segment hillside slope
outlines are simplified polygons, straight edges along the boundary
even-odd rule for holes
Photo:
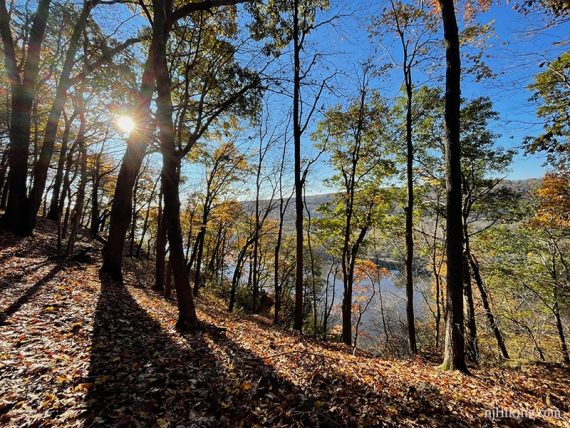
[[[529,365],[514,369],[474,370],[470,376],[440,371],[420,358],[407,361],[387,361],[362,355],[354,356],[341,345],[321,344],[272,326],[268,320],[261,317],[237,317],[203,302],[198,302],[199,316],[205,325],[201,334],[182,336],[175,331],[176,305],[149,290],[133,271],[127,274],[124,288],[98,275],[98,244],[84,241],[94,249],[79,260],[63,262],[52,257],[55,238],[51,226],[45,222],[33,238],[20,239],[0,233],[0,425],[13,427],[28,426],[233,426],[484,426],[497,424],[513,426],[569,425],[570,371],[559,366]],[[508,421],[487,419],[484,412],[496,409],[535,412],[535,417]],[[544,409],[554,410],[554,418],[537,414]]]
[[[532,179],[512,180],[504,180],[500,185],[520,194],[524,198],[529,197],[534,190],[542,183],[542,178],[530,178]],[[325,193],[314,195],[308,195],[304,200],[306,207],[314,219],[320,217],[318,209],[321,205],[333,201],[336,193]],[[286,230],[294,230],[295,216],[295,198],[291,197],[284,216],[284,223]],[[255,209],[255,201],[241,201],[242,207],[247,213],[253,213]],[[278,210],[275,206],[269,215],[270,218],[277,219],[279,215]],[[269,204],[269,200],[260,200],[260,210],[265,210]]]

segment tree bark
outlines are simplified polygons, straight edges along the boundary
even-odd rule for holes
[[[304,275],[303,260],[303,189],[301,175],[301,138],[300,115],[300,54],[299,17],[299,0],[294,0],[293,32],[294,52],[294,76],[293,107],[294,155],[295,208],[296,216],[295,224],[296,236],[296,255],[295,298],[294,321],[293,328],[298,331],[302,331],[304,314],[303,305]]]
[[[557,331],[559,338],[561,353],[565,364],[570,364],[570,356],[568,350],[561,317],[559,304],[558,289],[555,284],[553,291],[554,304],[553,305],[553,311],[555,318]]]
[[[459,36],[453,0],[439,0],[441,11],[444,32],[446,59],[445,128],[445,154],[447,202],[446,206],[447,230],[447,284],[446,303],[447,307],[446,320],[446,337],[443,363],[441,367],[446,370],[457,370],[468,373],[465,358],[464,324],[463,305],[463,261],[462,204],[461,173],[460,118],[460,89],[461,69]]]
[[[33,186],[30,193],[28,209],[25,214],[27,225],[30,229],[34,228],[38,210],[40,206],[47,179],[48,170],[53,153],[60,118],[66,103],[68,90],[71,85],[70,77],[80,43],[80,37],[86,26],[87,21],[91,11],[96,4],[98,0],[88,0],[84,2],[82,11],[75,25],[69,41],[69,45],[63,65],[56,90],[54,101],[50,110],[45,130],[44,138],[39,158],[35,165],[33,173]]]
[[[157,54],[159,33],[163,31],[163,28],[158,28],[156,21],[153,25],[153,34],[143,74],[136,107],[134,113],[134,120],[137,126],[131,133],[127,141],[127,148],[123,158],[117,179],[111,211],[108,240],[103,253],[103,264],[101,270],[107,273],[117,281],[122,282],[122,271],[123,253],[126,235],[131,217],[133,188],[139,171],[146,152],[146,148],[151,137],[151,130],[146,128],[146,124],[150,123],[150,106],[155,85],[155,64],[157,60]]]
[[[85,196],[85,190],[87,182],[87,150],[85,144],[85,140],[86,118],[82,99],[81,99],[80,122],[80,127],[77,136],[80,155],[80,181],[77,193],[76,201],[71,220],[71,227],[68,241],[65,253],[65,257],[69,257],[73,255],[73,253],[79,229],[81,225],[81,220],[83,212]],[[80,98],[84,97],[81,90],[78,96]]]
[[[155,181],[149,198],[144,219],[142,228],[141,237],[140,237],[136,252],[136,257],[141,257],[141,252],[146,234],[149,226],[149,220],[152,202],[154,198],[156,192],[156,188],[160,180],[159,176]]]
[[[47,214],[47,218],[53,220],[57,220],[58,216],[60,195],[63,178],[65,162],[67,154],[69,140],[72,123],[75,117],[75,112],[69,119],[64,113],[64,118],[65,124],[63,134],[62,133],[61,145],[58,162],[51,199],[50,206]]]
[[[163,163],[162,173],[164,201],[164,215],[167,227],[171,263],[175,286],[179,313],[176,328],[182,332],[193,332],[199,328],[199,324],[196,314],[191,290],[185,264],[180,216],[179,183],[179,173],[181,156],[176,149],[174,129],[172,118],[171,84],[166,55],[168,32],[165,26],[167,16],[171,12],[172,4],[169,0],[156,0],[154,23],[161,31],[158,32],[156,63],[156,85],[158,94],[157,103],[157,115],[159,127],[159,137]]]
[[[194,276],[193,280],[194,284],[193,290],[194,296],[198,296],[202,278],[201,272],[202,266],[201,267],[202,262],[205,239],[205,228],[202,228],[197,238],[197,245],[196,260],[195,258],[196,263],[196,267],[194,271]]]
[[[346,173],[345,182],[345,221],[343,235],[343,241],[341,265],[342,269],[344,289],[342,307],[342,340],[347,346],[352,346],[352,298],[354,271],[355,264],[360,245],[367,233],[368,225],[365,224],[361,229],[357,238],[353,244],[351,244],[351,238],[353,227],[354,203],[356,188],[356,182],[357,168],[361,158],[360,154],[363,122],[366,97],[366,88],[363,87],[360,94],[360,101],[358,125],[353,148],[351,155],[350,170]]]
[[[464,286],[463,290],[466,307],[467,320],[466,325],[466,332],[467,338],[466,349],[468,358],[472,363],[477,364],[479,357],[477,333],[474,304],[471,280],[471,274],[469,262],[467,254],[465,254],[463,263],[464,275]]]
[[[8,160],[7,156],[8,154],[8,150],[4,150],[0,162],[0,200],[4,199],[4,189],[8,190],[7,189],[7,180],[8,164]],[[0,201],[0,208],[5,208]]]
[[[228,311],[232,312],[234,308],[236,300],[237,287],[238,287],[242,272],[244,261],[247,254],[247,250],[253,241],[252,237],[249,237],[240,251],[236,260],[236,266],[232,278],[232,282],[230,294],[230,298],[228,306]]]
[[[280,266],[279,259],[283,233],[283,227],[285,212],[290,200],[290,195],[286,202],[283,198],[283,175],[285,166],[285,162],[287,142],[285,142],[283,148],[281,159],[279,181],[279,218],[277,234],[274,252],[274,291],[275,295],[274,312],[274,324],[279,324],[280,320],[281,300],[281,287],[279,274],[280,272]]]
[[[413,294],[414,294],[413,273],[414,244],[413,235],[414,186],[413,181],[413,171],[414,151],[412,139],[412,84],[411,71],[408,67],[406,58],[405,75],[405,80],[407,100],[406,107],[406,124],[407,172],[407,206],[405,211],[406,215],[406,257],[405,261],[406,269],[406,306],[408,337],[408,344],[409,352],[413,355],[417,354],[416,336]]]
[[[6,210],[0,222],[0,226],[17,234],[25,236],[32,233],[22,213],[26,213],[29,207],[29,201],[26,188],[30,140],[31,111],[36,93],[35,89],[38,80],[40,55],[49,13],[50,0],[40,0],[32,22],[22,81],[20,78],[15,55],[15,47],[10,28],[10,21],[4,0],[0,0],[0,33],[4,47],[4,57],[5,65],[11,86],[11,103],[10,144],[8,153],[9,167],[9,172],[8,176],[9,184],[8,198]]]
[[[159,197],[158,219],[157,220],[158,224],[156,249],[155,272],[155,282],[153,288],[157,291],[163,291],[164,287],[165,266],[167,235],[167,228],[164,215],[163,204],[164,197],[163,194],[164,183],[161,179],[161,187]]]
[[[483,282],[478,262],[469,249],[468,251],[469,259],[474,278],[477,286],[480,293],[483,306],[488,323],[496,339],[499,350],[504,359],[510,359],[509,355],[502,335],[495,318],[491,310],[488,294]]]

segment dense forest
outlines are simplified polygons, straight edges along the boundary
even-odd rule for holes
[[[475,1],[199,0],[0,0],[0,424],[10,426],[488,426],[566,426],[570,419],[570,8],[566,0]]]

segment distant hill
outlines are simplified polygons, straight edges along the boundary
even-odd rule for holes
[[[504,186],[511,189],[519,192],[525,195],[531,192],[537,188],[542,184],[543,180],[542,178],[529,178],[531,179],[517,180],[504,180]]]
[[[523,197],[528,195],[542,183],[542,178],[532,178],[520,180],[504,180],[503,186],[521,193]],[[315,218],[319,216],[317,209],[321,205],[331,201],[337,193],[322,194],[307,196],[305,200],[311,216]],[[288,204],[284,222],[287,229],[293,228],[295,219],[295,199],[293,196]],[[247,212],[254,212],[254,201],[243,201],[242,206]],[[274,201],[275,207],[269,217],[273,219],[278,219],[278,201]],[[267,199],[259,202],[263,210],[269,202]]]

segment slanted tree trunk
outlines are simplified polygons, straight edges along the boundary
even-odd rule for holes
[[[464,271],[464,285],[463,289],[467,315],[466,330],[467,339],[466,346],[467,356],[472,363],[477,364],[479,356],[478,349],[477,329],[476,327],[475,312],[472,288],[471,279],[471,274],[469,261],[466,253],[464,257],[463,267]]]
[[[230,295],[228,306],[228,311],[231,312],[234,310],[236,299],[237,287],[238,287],[242,272],[242,267],[245,256],[245,251],[241,250],[236,261],[236,264],[232,278],[232,282],[231,286]]]
[[[465,359],[464,321],[463,306],[463,247],[462,214],[461,166],[460,125],[460,106],[461,100],[460,87],[461,69],[459,36],[453,0],[439,0],[444,32],[446,56],[446,82],[445,105],[445,150],[446,184],[447,201],[446,206],[447,230],[447,252],[446,334],[444,357],[442,368],[446,370],[457,370],[468,373]]]
[[[100,222],[101,220],[99,202],[99,191],[100,185],[99,166],[97,165],[94,171],[92,183],[91,196],[90,231],[92,235],[97,235],[100,230]],[[98,164],[99,161],[96,161]]]
[[[192,247],[193,227],[193,223],[194,219],[195,211],[193,208],[190,213],[189,226],[186,243],[185,262],[187,265],[187,270],[191,269],[190,262],[190,248]]]
[[[64,211],[62,227],[61,228],[61,238],[65,239],[67,235],[69,219],[71,212],[71,205],[73,198],[76,194],[72,194],[72,185],[75,180],[80,169],[81,154],[78,155],[77,159],[73,160],[73,155],[78,147],[80,141],[77,137],[71,149],[68,154],[68,166],[66,170],[66,174],[64,177],[64,191],[61,196],[60,205],[62,211],[67,197],[67,204]]]
[[[7,189],[7,180],[8,164],[8,160],[7,156],[8,154],[8,150],[5,150],[2,154],[2,156],[0,160],[0,200],[4,199],[3,192],[4,194],[4,189]],[[0,204],[0,208],[4,208],[1,203]]]
[[[232,278],[232,283],[230,293],[230,297],[228,307],[228,311],[232,312],[234,308],[236,299],[237,288],[239,284],[241,278],[243,267],[247,253],[248,248],[249,248],[253,241],[252,237],[249,237],[241,249],[236,260],[236,264],[234,272]]]
[[[565,364],[570,364],[570,356],[569,354],[563,327],[560,311],[559,301],[558,278],[558,271],[556,261],[556,256],[555,252],[552,256],[552,278],[554,279],[553,292],[553,300],[552,311],[555,317],[557,331],[559,338],[561,353]]]
[[[558,299],[557,295],[554,306],[554,313],[556,321],[557,333],[558,333],[561,351],[564,363],[570,364],[570,357],[567,346],[559,307]]]
[[[30,199],[27,211],[24,215],[30,229],[34,229],[37,214],[45,188],[49,166],[52,158],[60,117],[64,109],[67,98],[67,92],[71,84],[70,77],[80,43],[80,37],[85,28],[89,16],[91,11],[96,4],[98,0],[88,0],[84,2],[82,11],[75,25],[69,41],[68,48],[63,65],[56,90],[54,101],[50,110],[45,130],[44,138],[39,158],[34,167],[33,176],[33,186],[30,193]]]
[[[509,355],[502,335],[495,318],[491,310],[488,294],[485,288],[481,274],[479,265],[477,260],[470,250],[468,252],[469,260],[475,281],[476,284],[481,296],[481,299],[485,313],[489,326],[493,333],[502,356],[505,359],[510,359]]]
[[[7,176],[5,180],[5,182],[1,190],[0,203],[0,209],[5,209],[7,204],[8,195],[9,189],[9,177]]]
[[[304,188],[304,194],[305,206],[307,213],[307,244],[308,248],[311,272],[312,311],[313,319],[313,338],[317,341],[317,328],[318,324],[317,321],[318,317],[317,308],[316,278],[315,267],[315,262],[311,238],[311,223],[312,221],[310,211],[307,206],[306,201],[306,193]]]
[[[10,143],[8,151],[9,172],[8,177],[9,186],[6,210],[0,222],[0,226],[19,235],[29,235],[32,231],[26,221],[26,217],[22,214],[28,212],[29,204],[26,186],[30,143],[31,113],[36,93],[36,85],[38,81],[40,55],[49,13],[50,0],[40,0],[31,26],[30,35],[23,73],[23,79],[20,78],[15,52],[15,47],[11,32],[10,19],[6,7],[5,0],[0,0],[0,34],[3,43],[5,68],[10,81],[11,91]]]
[[[203,277],[201,274],[201,268],[205,238],[207,223],[208,219],[208,215],[205,210],[203,217],[201,226],[197,238],[196,247],[194,285],[193,290],[194,296],[198,296],[200,287],[202,286],[201,282]],[[206,207],[203,208],[206,210]]]
[[[62,215],[64,215],[65,203],[66,198],[71,199],[70,190],[71,184],[74,178],[70,177],[73,168],[74,167],[73,158],[73,154],[77,146],[77,138],[68,151],[66,161],[66,165],[64,169],[64,173],[61,193],[57,204],[58,208],[57,214],[58,238],[58,242],[57,246],[59,250],[62,245],[62,240],[65,236],[66,222],[64,219],[64,223],[62,226]]]
[[[219,260],[220,246],[222,245],[224,230],[224,224],[222,220],[220,220],[212,250],[210,254],[210,259],[207,265],[206,271],[208,272],[213,281],[217,281],[217,274],[219,266]]]
[[[61,188],[63,180],[64,168],[67,155],[68,145],[72,123],[76,115],[75,111],[69,119],[64,112],[64,129],[61,140],[61,147],[60,149],[58,163],[54,180],[50,205],[46,218],[53,220],[57,220],[59,208],[58,202],[59,203]]]
[[[99,151],[95,157],[95,164],[92,170],[91,212],[90,215],[90,231],[93,236],[97,236],[101,228],[102,217],[100,213],[99,192],[100,187],[103,176],[108,174],[112,171],[101,172],[102,166],[102,160],[105,148],[105,144],[109,134],[110,124],[109,124]]]
[[[325,299],[322,324],[323,328],[322,337],[325,342],[328,338],[328,324],[334,303],[335,299],[335,291],[337,272],[337,261],[333,258],[326,280]],[[331,274],[333,275],[332,280],[332,288],[330,300],[330,305],[329,302],[329,282]]]
[[[149,223],[149,219],[152,202],[154,198],[157,186],[160,180],[159,176],[155,181],[148,201],[145,215],[143,223],[141,235],[136,252],[136,257],[141,257],[141,251],[148,228]]]
[[[170,259],[169,259],[166,266],[166,278],[164,286],[164,297],[168,299],[171,298],[172,290],[172,268],[171,264]]]

